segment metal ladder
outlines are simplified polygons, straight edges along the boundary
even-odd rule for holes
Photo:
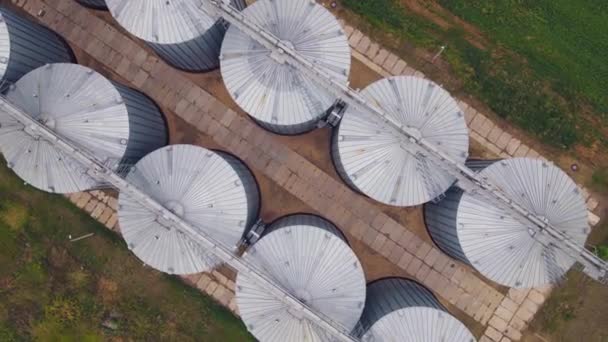
[[[327,114],[325,118],[317,123],[317,128],[322,128],[328,125],[332,127],[337,127],[339,124],[343,116],[343,114],[347,107],[345,103],[338,99],[334,103],[327,112]]]

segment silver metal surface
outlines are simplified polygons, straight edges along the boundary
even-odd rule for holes
[[[107,9],[107,7],[105,1],[106,0],[75,0],[79,3],[87,7],[93,8],[96,9]]]
[[[145,41],[167,62],[180,69],[191,71],[203,71],[219,67],[219,54],[221,45],[225,32],[224,24],[209,16],[200,4],[202,0],[106,0],[109,10],[118,23],[125,28],[128,32]],[[241,9],[245,7],[245,0],[230,0],[231,5],[236,8]]]
[[[477,341],[469,330],[459,321],[445,310],[429,290],[415,282],[400,278],[385,278],[374,282],[368,285],[366,304],[358,329],[364,342],[472,342]]]
[[[332,224],[316,216],[306,215],[292,215],[278,220],[272,224],[262,238],[244,254],[243,259],[255,265],[278,285],[307,305],[349,330],[355,326],[361,314],[365,300],[365,278],[361,264],[340,233]],[[236,284],[236,299],[241,317],[249,330],[257,339],[263,342],[278,341],[332,341],[331,337],[328,333],[309,321],[303,320],[301,314],[280,301],[254,282],[247,274],[238,273]]]
[[[256,182],[251,174],[242,163],[232,156],[219,152],[214,152],[194,145],[171,145],[155,151],[140,160],[127,176],[127,180],[144,191],[175,214],[195,226],[201,234],[208,235],[228,247],[235,247],[244,233],[257,219],[259,206],[259,196]],[[146,264],[165,273],[176,274],[191,274],[210,270],[222,261],[214,257],[212,252],[204,250],[190,238],[176,229],[168,229],[156,213],[148,210],[131,197],[120,194],[118,215],[121,232],[131,250]]]
[[[345,103],[359,110],[377,116],[401,133],[402,143],[412,155],[414,155],[426,165],[441,169],[458,180],[458,187],[468,192],[473,192],[477,196],[509,213],[515,220],[531,227],[535,232],[543,232],[542,239],[536,234],[539,242],[547,246],[551,245],[574,258],[587,276],[608,285],[608,263],[604,261],[568,236],[509,198],[498,188],[493,184],[481,178],[473,171],[425,138],[419,136],[419,131],[401,124],[387,113],[368,101],[357,92],[344,83],[337,81],[271,32],[264,29],[229,5],[219,1],[209,1],[201,4],[214,16],[221,17],[240,30],[253,40],[286,62],[293,68],[306,75],[313,82]]]
[[[217,22],[198,7],[198,0],[175,0],[171,1],[163,0],[106,0],[109,9],[115,19],[130,33],[146,41],[161,44],[170,44],[181,43],[195,38],[204,34]]]
[[[275,298],[289,307],[293,312],[320,329],[324,330],[337,341],[350,342],[358,341],[343,326],[303,303],[277,284],[254,265],[237,256],[232,249],[225,246],[209,236],[202,235],[199,230],[173,213],[141,190],[131,184],[85,149],[80,148],[57,134],[9,102],[0,94],[0,112],[23,125],[31,128],[27,131],[34,137],[45,140],[55,148],[63,153],[71,156],[81,166],[87,170],[87,174],[97,182],[103,182],[111,185],[121,193],[133,198],[144,207],[158,215],[168,229],[176,229],[188,236],[202,248],[211,252],[239,273],[247,274],[252,280]]]
[[[100,74],[88,68],[75,64],[67,64],[57,63],[44,66],[34,70],[24,76],[7,91],[7,99],[58,134],[89,150],[108,165],[115,167],[135,162],[144,155],[166,143],[166,129],[161,115],[156,106],[148,98],[133,90],[111,82]],[[0,119],[0,149],[11,168],[26,182],[43,191],[58,193],[71,193],[96,188],[100,184],[92,183],[82,168],[69,155],[65,155],[43,140],[32,138],[22,125],[3,115]]]
[[[255,119],[260,125],[271,131],[282,134],[297,134],[313,129],[337,98],[303,73],[287,64],[282,55],[265,48],[236,27],[231,27],[226,34],[221,52],[221,72],[227,88],[236,103]],[[308,0],[273,1],[267,0],[259,0],[243,11],[243,15],[262,28],[275,35],[286,44],[299,53],[302,57],[339,82],[346,83],[350,68],[350,50],[346,36],[336,18],[322,6]]]
[[[525,288],[535,287],[557,282],[576,261],[565,252],[548,243],[541,243],[546,239],[543,232],[539,232],[509,216],[509,214],[478,197],[453,188],[439,204],[428,204],[425,210],[425,218],[432,237],[442,249],[454,257],[470,264],[486,277],[500,284],[507,286]],[[589,232],[585,202],[576,185],[562,170],[552,164],[536,159],[516,158],[495,162],[481,171],[479,175],[499,186],[502,191],[539,217],[569,236],[578,244],[583,245]]]
[[[48,63],[65,62],[72,62],[72,53],[67,45],[58,35],[46,28],[36,23],[30,21],[3,7],[0,7],[0,81],[14,83],[24,75],[33,70]]]
[[[333,138],[332,153],[336,167],[343,179],[357,190],[382,203],[397,206],[414,206],[430,201],[443,193],[453,184],[456,179],[441,169],[409,152],[403,142],[402,133],[396,130],[379,117],[367,112],[348,107]],[[463,113],[449,93],[431,81],[417,77],[400,76],[383,79],[372,84],[360,93],[367,100],[386,112],[399,123],[419,132],[419,136],[439,146],[457,161],[464,161],[468,152],[468,131]]]

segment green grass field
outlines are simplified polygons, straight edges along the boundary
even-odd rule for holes
[[[254,341],[239,319],[213,301],[177,279],[143,267],[141,262],[130,253],[121,239],[103,227],[62,197],[45,194],[23,185],[20,180],[6,169],[4,161],[0,159],[0,288],[0,341],[102,341],[116,339],[138,341],[164,340],[179,341]],[[74,243],[68,242],[67,235],[78,236],[91,232],[95,233],[94,237]],[[109,319],[116,329],[107,329],[100,325]]]
[[[580,96],[589,101],[603,118],[608,120],[608,65],[605,60],[608,55],[608,2],[601,0],[553,0],[519,1],[513,0],[491,1],[459,1],[439,0],[442,5],[465,20],[480,28],[499,44],[503,45],[525,57],[530,66],[538,76],[551,81],[559,92],[573,97]]]
[[[456,76],[462,81],[464,90],[480,99],[499,115],[518,125],[545,142],[560,148],[567,149],[577,144],[590,145],[596,142],[608,147],[608,139],[602,132],[608,121],[608,38],[608,2],[601,0],[545,0],[531,1],[509,0],[478,0],[468,1],[438,0],[437,2],[461,18],[479,28],[486,40],[481,48],[471,43],[469,35],[458,24],[446,29],[410,11],[397,0],[342,0],[343,5],[382,31],[419,47],[436,50],[438,46],[447,43],[448,47],[444,54]],[[454,23],[444,15],[445,20]]]

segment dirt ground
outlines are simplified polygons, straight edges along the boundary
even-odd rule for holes
[[[592,341],[608,341],[608,337],[595,335],[589,331],[601,331],[602,320],[597,318],[608,315],[608,304],[603,304],[607,295],[605,288],[576,273],[568,277],[567,283],[558,293],[559,298],[552,297],[526,333],[523,341],[575,341],[579,340]],[[579,183],[587,184],[598,161],[589,160],[576,154],[562,152],[545,146],[527,136],[524,132],[494,114],[486,105],[463,92],[459,80],[453,77],[447,64],[440,60],[435,63],[428,62],[433,54],[406,44],[395,51],[411,65],[448,89],[456,96],[472,104],[478,109],[489,114],[493,121],[503,129],[510,132],[560,166]],[[291,148],[336,179],[340,179],[331,161],[330,150],[331,129],[324,128],[296,136],[276,136],[277,140]],[[267,178],[257,170],[252,169],[260,187],[262,199],[261,217],[266,223],[290,213],[316,213],[309,207]],[[479,30],[444,10],[433,1],[421,0],[402,0],[403,4],[420,15],[441,25],[457,25],[464,28],[469,36],[469,40],[481,48],[486,41]],[[362,262],[368,281],[389,276],[409,276],[381,256],[347,235],[349,243]],[[210,138],[201,134],[164,108],[170,128],[171,143],[187,143],[215,149],[219,148]],[[248,117],[236,104],[225,89],[219,69],[206,73],[184,73],[192,80],[241,115]],[[406,208],[397,208],[375,203],[387,214],[413,231],[427,242],[431,242],[423,220],[422,207]],[[352,58],[350,84],[354,89],[362,89],[382,77]],[[483,332],[482,326],[448,303],[444,303],[451,313],[463,322],[479,337]],[[592,244],[608,240],[608,229],[595,229],[587,243]],[[367,26],[339,8],[335,13],[365,32]],[[490,153],[471,140],[470,153],[471,157],[488,158]],[[568,303],[573,303],[576,319],[564,318],[564,309],[558,301],[569,298]],[[386,46],[393,46],[392,37],[368,31],[374,39]],[[592,192],[599,200],[601,206],[597,213],[606,218],[608,199],[601,194]],[[555,321],[560,322],[557,329],[552,332],[545,331]],[[234,278],[234,272],[224,267],[221,272]],[[580,169],[576,172],[570,171],[571,164],[577,164]],[[113,22],[107,13],[97,12],[108,21]],[[493,284],[500,292],[505,293],[507,289]]]
[[[262,174],[259,170],[251,169],[259,185],[261,196],[261,219],[268,223],[284,215],[295,213],[317,213],[305,204]],[[331,128],[323,128],[304,134],[293,136],[284,136],[276,135],[277,140],[293,149],[334,178],[340,180],[332,162],[330,154],[330,146]],[[409,275],[369,248],[346,233],[347,239],[362,263],[368,281],[390,276],[410,277]],[[167,120],[171,144],[191,144],[217,150],[222,150],[211,138],[199,132],[178,117],[169,108],[161,108]],[[242,116],[249,118],[233,101],[223,84],[219,69],[204,73],[183,73],[189,78]],[[376,203],[387,214],[413,231],[427,242],[431,242],[423,220],[422,206],[410,208],[398,208]],[[355,88],[363,88],[382,77],[357,60],[352,59],[350,84]],[[75,53],[79,63],[91,67],[118,82],[127,83],[122,78],[92,59],[85,53],[76,49]],[[481,336],[484,327],[446,301],[441,301],[449,311],[468,326],[476,336]],[[219,270],[224,274],[234,279],[234,271],[224,267]],[[107,21],[111,18],[103,12],[96,13]],[[471,153],[476,154],[474,148]]]
[[[331,140],[331,128],[322,128],[301,135],[291,136],[274,135],[278,141],[286,145],[300,154],[335,179],[340,180],[332,161],[330,152]],[[252,169],[259,183],[262,196],[261,218],[268,223],[281,216],[291,213],[317,213],[309,207],[254,169]],[[412,277],[368,247],[352,238],[349,234],[345,234],[351,246],[362,263],[368,282],[381,278],[391,276]],[[374,202],[381,210],[428,242],[432,242],[424,224],[422,206],[407,208],[398,208]],[[240,114],[246,116],[244,112],[236,105],[227,92],[220,77],[219,70],[203,74],[189,74],[190,78]],[[350,80],[352,86],[356,88],[363,88],[381,77],[360,62],[353,59]],[[477,337],[483,333],[483,327],[467,315],[447,302],[442,301],[449,311],[466,324]],[[205,147],[215,148],[209,138],[199,134],[195,143]],[[484,154],[480,147],[476,146],[472,150],[473,155],[480,156]],[[186,128],[180,127],[175,134],[179,134]],[[505,289],[497,286],[495,287],[504,293]],[[180,142],[182,138],[171,141]],[[371,202],[374,200],[366,199]]]

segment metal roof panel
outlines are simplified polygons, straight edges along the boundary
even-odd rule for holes
[[[341,122],[334,135],[333,144],[333,156],[337,169],[344,179],[353,187],[377,201],[394,206],[414,206],[430,201],[443,193],[454,183],[455,179],[442,170],[416,157],[407,151],[407,138],[379,118],[348,107]],[[380,80],[365,88],[361,93],[369,102],[382,109],[399,122],[420,132],[420,136],[440,147],[457,161],[465,162],[469,144],[468,131],[464,116],[460,108],[450,94],[432,81],[415,77],[398,76]]]
[[[318,217],[309,215],[292,215],[278,220],[269,227],[270,233],[266,234],[243,255],[244,259],[256,266],[270,278],[304,303],[350,330],[355,326],[361,314],[365,300],[365,278],[362,267],[356,256],[344,240],[331,229],[326,228],[330,223]],[[309,321],[301,320],[297,311],[291,310],[280,301],[248,279],[246,274],[238,273],[236,284],[236,298],[240,315],[248,328],[256,338],[264,342],[277,341],[331,341],[330,336]]]

